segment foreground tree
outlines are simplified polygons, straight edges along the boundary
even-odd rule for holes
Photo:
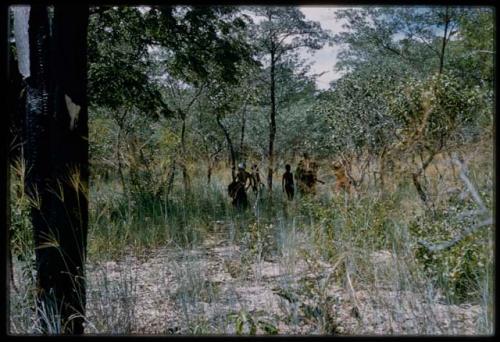
[[[86,75],[86,41],[88,10],[87,6],[54,6],[52,21],[47,6],[33,5],[30,10],[28,27],[22,27],[29,37],[17,36],[20,72],[26,77],[27,88],[26,97],[26,133],[25,154],[27,169],[25,188],[33,203],[31,215],[34,232],[37,279],[37,313],[44,333],[59,333],[82,334],[86,303],[84,269],[86,255],[88,211],[88,167]],[[29,51],[20,43],[27,38],[29,42]]]

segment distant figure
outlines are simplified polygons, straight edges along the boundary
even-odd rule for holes
[[[239,209],[246,209],[248,206],[248,200],[247,196],[246,191],[252,184],[252,175],[245,170],[245,164],[241,162],[238,166],[238,171],[236,175],[236,179],[228,186],[228,192],[230,196],[233,200],[232,201],[233,206]],[[249,183],[247,186],[247,181]]]
[[[289,171],[291,170],[291,166],[287,163],[285,167],[286,171],[282,177],[282,185],[283,191],[287,193],[288,200],[293,200],[294,194],[294,187],[293,174]]]
[[[351,181],[348,179],[345,168],[339,161],[335,161],[332,166],[336,180],[335,181],[335,191],[338,192],[341,190],[343,190],[350,194],[351,190]]]
[[[251,175],[253,179],[252,188],[253,192],[257,194],[259,191],[262,183],[261,182],[259,171],[257,164],[253,164],[252,169]]]
[[[313,161],[310,161],[308,154],[304,152],[303,159],[299,161],[295,174],[295,178],[297,182],[297,186],[299,191],[302,195],[309,194],[316,194],[316,182],[324,183],[317,178],[317,172],[319,168],[319,164]]]

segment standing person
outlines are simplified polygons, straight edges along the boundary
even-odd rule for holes
[[[298,165],[296,170],[295,177],[297,183],[298,191],[303,195],[316,195],[316,182],[325,183],[317,178],[317,174],[319,167],[318,163],[310,159],[308,153],[303,153],[303,159],[299,161]]]
[[[254,186],[254,182],[252,174],[246,171],[245,166],[246,168],[245,163],[240,163],[238,166],[238,171],[236,176],[236,180],[242,183],[245,190],[245,192],[249,188]]]
[[[245,164],[241,162],[238,166],[238,171],[236,175],[236,180],[229,185],[228,189],[229,195],[233,198],[232,203],[236,208],[241,209],[246,209],[248,206],[248,200],[247,196],[246,191],[252,184],[252,175],[245,170]],[[249,183],[247,186],[247,181]]]
[[[253,179],[252,190],[255,192],[253,193],[258,193],[260,189],[262,183],[261,183],[259,170],[257,164],[253,164],[252,169],[251,167],[252,171],[251,175]]]
[[[291,166],[287,163],[285,167],[286,171],[282,177],[282,185],[283,191],[287,193],[288,200],[293,200],[294,194],[294,187],[293,174],[289,171],[291,170]]]
[[[310,162],[309,157],[307,153],[303,153],[303,159],[300,160],[297,166],[295,174],[295,178],[297,182],[298,191],[303,195],[307,193],[308,191],[308,185],[306,184],[307,178],[307,174],[309,170],[309,164]]]
[[[345,168],[342,164],[341,162],[337,161],[333,163],[333,167],[335,178],[335,191],[339,193],[342,189],[343,190],[348,193],[351,193],[352,188],[352,184],[350,180],[347,175]]]

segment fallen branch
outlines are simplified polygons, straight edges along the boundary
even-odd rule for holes
[[[467,218],[470,217],[480,215],[485,213],[486,211],[485,209],[481,209],[479,210],[470,210],[461,212],[458,216],[459,219]]]
[[[467,170],[464,164],[460,162],[457,158],[453,158],[452,161],[455,164],[460,168],[460,173],[459,175],[462,181],[464,182],[472,196],[474,200],[478,205],[479,206],[481,211],[486,211],[486,208],[482,200],[477,191],[468,177],[466,173]]]
[[[472,234],[481,228],[489,226],[494,223],[491,217],[487,219],[468,229],[462,234],[456,237],[449,241],[437,244],[432,244],[424,240],[419,240],[418,243],[430,252],[435,253],[433,252],[438,252],[449,248],[455,245],[468,236]]]
[[[363,317],[361,314],[360,306],[357,299],[356,292],[353,287],[349,274],[348,266],[347,263],[347,259],[345,262],[346,274],[346,276],[351,294],[351,296],[353,300],[354,307],[353,309],[358,312],[357,313],[358,318],[364,323]]]

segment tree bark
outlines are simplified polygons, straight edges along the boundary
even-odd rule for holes
[[[246,111],[244,107],[242,114],[242,123],[241,127],[240,144],[239,153],[241,158],[245,159],[244,142],[245,131],[246,119]]]
[[[122,185],[122,189],[124,194],[127,195],[127,187],[123,171],[123,165],[121,159],[120,151],[121,147],[122,133],[123,130],[121,125],[119,125],[119,128],[117,136],[116,151],[116,158],[118,162],[118,172],[120,177],[120,181]]]
[[[234,181],[236,178],[235,170],[236,168],[236,159],[234,147],[231,139],[229,133],[224,125],[222,124],[221,119],[219,114],[216,115],[216,120],[219,126],[222,130],[226,139],[230,153],[231,162],[232,168],[231,167],[232,180]]]
[[[380,188],[384,194],[385,178],[385,165],[386,159],[387,147],[385,147],[381,150],[383,151],[380,153],[378,164],[379,162],[378,168],[379,166],[379,176]],[[376,181],[376,176],[375,179]]]
[[[430,154],[426,160],[424,161],[421,155],[422,163],[422,167],[416,172],[412,173],[412,177],[413,183],[421,200],[427,206],[429,206],[429,203],[427,195],[423,185],[421,183],[419,179],[419,176],[426,171],[427,167],[429,166],[436,154],[436,152],[430,150]]]
[[[167,185],[166,190],[167,194],[167,198],[169,197],[172,190],[175,176],[176,166],[176,160],[173,160],[169,171]]]
[[[268,169],[268,187],[271,194],[272,192],[273,173],[274,161],[274,143],[276,131],[276,106],[275,83],[275,58],[274,49],[271,52],[271,70],[270,74],[271,78],[270,90],[271,102],[270,121],[269,142],[268,158],[269,162]]]
[[[441,51],[440,57],[439,74],[443,74],[442,73],[444,66],[444,59],[445,51],[447,40],[448,28],[450,20],[449,15],[449,8],[450,7],[446,6],[445,15],[445,22],[444,35],[443,35]]]
[[[211,181],[212,169],[212,163],[210,160],[208,165],[207,172],[207,185],[210,185]]]
[[[9,176],[10,170],[8,160],[9,149],[8,132],[8,127],[10,126],[11,116],[7,116],[6,122],[0,126],[0,226],[3,227],[0,231],[0,240],[4,243],[1,254],[3,260],[8,260],[10,248],[9,238],[10,220],[9,216],[10,214],[9,200],[10,192]],[[0,65],[3,69],[0,77],[2,78],[3,84],[8,86],[9,76],[9,66],[8,49],[9,51],[8,39],[10,30],[9,19],[9,4],[5,3],[0,6]],[[9,318],[7,313],[10,306],[9,301],[10,297],[8,284],[5,280],[0,283],[0,293],[2,293],[1,301],[4,309],[0,310],[0,320],[7,323]],[[1,274],[8,274],[9,270],[6,263],[2,262],[0,265],[0,270]],[[7,324],[2,324],[0,328],[0,333],[4,336],[8,335]],[[9,106],[13,104],[4,95],[3,100],[3,105]],[[9,110],[13,110],[12,106]],[[7,86],[6,88],[11,89]]]
[[[186,158],[187,152],[185,146],[185,133],[186,129],[185,114],[182,118],[181,139],[182,162],[181,164],[183,180],[183,184],[185,193],[187,194],[189,190],[190,186],[190,182],[186,164]]]
[[[32,5],[29,22],[30,61],[31,69],[27,90],[26,125],[26,155],[27,173],[25,181],[27,194],[36,200],[31,212],[34,231],[37,277],[37,304],[43,332],[49,333],[82,334],[86,300],[85,291],[84,269],[86,256],[88,216],[88,139],[86,86],[87,76],[87,59],[86,38],[88,19],[88,6],[55,5],[53,26],[51,30],[46,6]]]

